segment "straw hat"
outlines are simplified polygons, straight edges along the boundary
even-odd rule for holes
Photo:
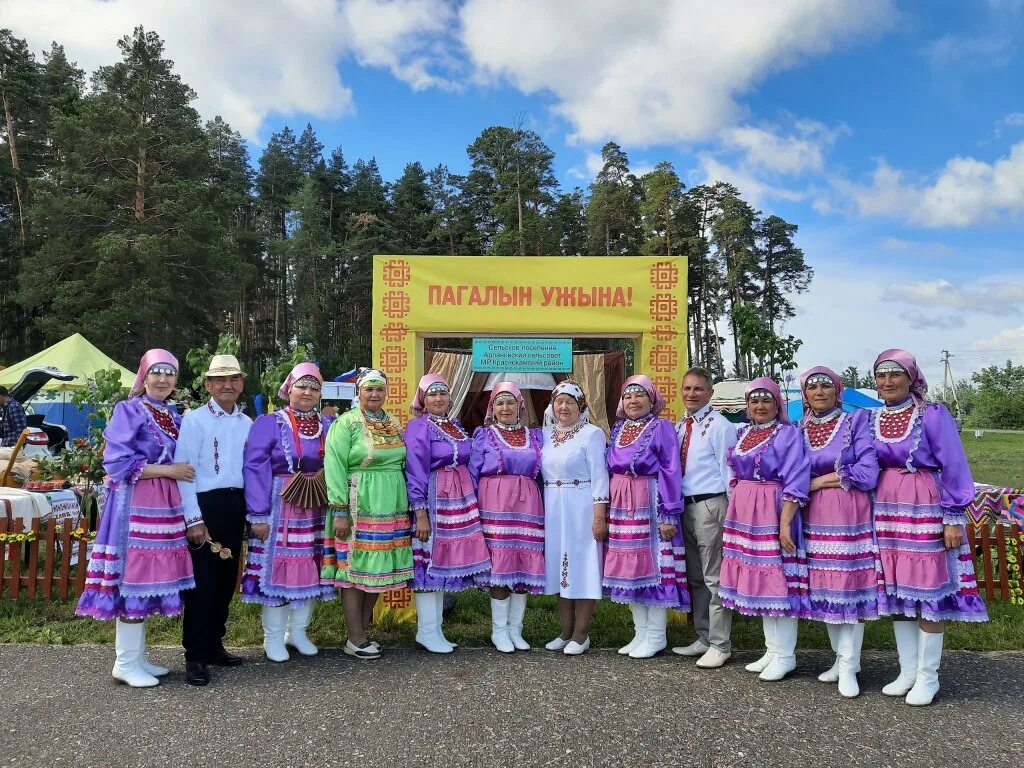
[[[231,355],[214,355],[210,361],[208,369],[204,374],[204,378],[211,377],[228,377],[236,375],[245,376],[235,356]]]

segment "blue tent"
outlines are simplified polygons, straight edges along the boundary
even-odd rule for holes
[[[881,407],[884,403],[855,389],[846,388],[843,393],[843,411],[852,412],[860,409]],[[790,421],[796,421],[803,417],[803,408],[802,399],[799,390],[789,390],[785,393],[789,395],[788,410]]]

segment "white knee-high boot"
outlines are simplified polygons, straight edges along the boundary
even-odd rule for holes
[[[629,643],[618,650],[618,654],[623,655],[628,655],[643,643],[646,638],[648,615],[648,607],[635,603],[631,603],[630,608],[634,625],[634,635],[632,639]]]
[[[818,680],[827,683],[834,683],[838,681],[840,661],[839,656],[839,647],[840,637],[842,633],[842,625],[826,623],[826,627],[828,634],[831,648],[836,655],[832,666],[827,670],[818,675]]]
[[[317,646],[310,641],[306,633],[306,629],[310,622],[314,608],[314,600],[307,600],[300,603],[291,603],[286,633],[284,637],[284,643],[293,647],[302,655],[309,656],[315,655],[319,652]]]
[[[944,636],[942,632],[931,633],[921,630],[918,640],[918,651],[919,659],[915,684],[906,697],[906,703],[913,706],[923,706],[930,705],[939,689],[938,671],[940,666]]]
[[[647,625],[645,639],[628,654],[631,658],[650,658],[662,652],[667,647],[667,609],[662,607],[647,607]]]
[[[418,626],[415,638],[415,642],[432,653],[447,654],[452,652],[452,646],[445,641],[440,635],[436,603],[441,602],[442,598],[439,592],[414,592],[414,598],[416,609]]]
[[[777,655],[759,675],[760,679],[766,681],[780,681],[796,668],[795,650],[797,641],[798,625],[798,619],[789,617],[777,617],[775,623]]]
[[[444,606],[444,591],[438,591],[438,599],[435,604],[436,610],[436,615],[439,635],[442,640],[453,649],[457,648],[458,644],[452,642],[447,639],[443,632]]]
[[[145,626],[143,622],[142,645],[142,652],[140,658],[140,664],[142,669],[149,674],[158,678],[169,674],[170,670],[165,667],[151,663],[146,656],[147,652],[147,642]]]
[[[909,692],[916,682],[918,666],[918,651],[919,621],[893,621],[893,629],[899,658],[900,672],[896,679],[882,688],[882,693],[889,696],[904,696]]]
[[[263,645],[265,653],[268,659],[275,662],[284,662],[290,659],[284,640],[290,614],[290,605],[286,603],[280,606],[263,606],[262,613],[262,621],[264,633],[264,640]]]
[[[859,695],[860,690],[857,675],[860,670],[860,657],[864,631],[864,623],[842,625],[842,633],[839,644],[839,660],[838,689],[841,695],[847,698],[853,698]]]
[[[527,602],[527,594],[514,593],[509,597],[508,630],[509,638],[516,650],[524,651],[532,649],[529,643],[523,638],[522,633]]]
[[[132,687],[150,687],[158,685],[159,680],[144,670],[141,665],[145,639],[145,628],[143,622],[129,623],[118,619],[116,623],[115,646],[116,659],[112,671],[112,676],[116,679],[125,683]]]
[[[496,649],[503,653],[511,653],[515,651],[515,647],[511,640],[509,633],[509,612],[512,598],[499,599],[491,598],[490,603],[491,607],[492,627],[491,640]]]
[[[766,652],[761,658],[745,666],[746,671],[758,673],[763,672],[766,667],[772,662],[777,654],[776,627],[776,618],[771,616],[762,616],[763,632],[765,640]]]

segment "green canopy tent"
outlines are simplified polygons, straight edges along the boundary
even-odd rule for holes
[[[42,386],[41,391],[34,397],[33,410],[37,413],[43,413],[49,421],[64,424],[73,438],[85,433],[85,414],[78,413],[75,408],[65,409],[69,392],[82,389],[86,386],[86,379],[95,375],[97,371],[112,368],[118,370],[122,387],[130,388],[136,375],[113,360],[80,334],[76,333],[30,357],[13,364],[0,371],[0,384],[12,389],[27,371],[34,368],[54,368],[67,373],[75,374],[77,378],[69,381],[51,380]]]

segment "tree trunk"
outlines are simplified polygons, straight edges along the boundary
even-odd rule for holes
[[[146,150],[144,147],[139,150],[137,165],[137,183],[135,192],[134,215],[137,220],[143,220],[145,213],[145,188],[146,156]]]
[[[3,92],[3,102],[8,143],[12,164],[15,196],[18,209],[21,242],[24,243],[26,239],[25,220],[20,181],[20,166],[16,146],[16,140],[12,115],[6,92]]]

